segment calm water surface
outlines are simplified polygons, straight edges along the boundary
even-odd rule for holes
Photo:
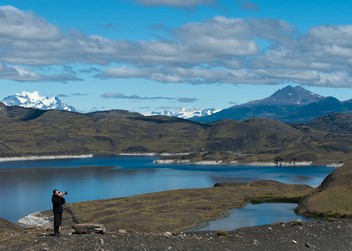
[[[0,189],[1,193],[0,218],[16,221],[32,212],[51,209],[51,197],[53,188],[68,192],[66,198],[68,203],[83,201],[127,196],[183,188],[201,188],[213,186],[216,182],[235,181],[250,181],[262,179],[270,179],[288,183],[306,184],[316,186],[320,184],[324,177],[330,173],[333,169],[323,166],[293,167],[259,167],[237,166],[211,166],[189,165],[159,165],[151,163],[156,157],[103,156],[85,159],[52,160],[9,162],[0,163]]]
[[[297,215],[294,211],[297,205],[296,203],[263,203],[259,204],[249,204],[242,208],[236,209],[231,210],[227,215],[219,219],[205,223],[203,223],[189,231],[216,231],[221,230],[228,231],[237,229],[242,227],[257,226],[279,222],[287,222],[296,220],[307,221],[312,220],[312,218],[307,218],[301,215]]]

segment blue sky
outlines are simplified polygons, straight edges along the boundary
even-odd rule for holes
[[[0,71],[1,99],[16,92],[27,91],[36,91],[45,96],[58,96],[65,102],[84,112],[112,109],[123,109],[145,113],[153,111],[172,110],[178,107],[223,108],[268,96],[278,89],[290,84],[298,85],[324,96],[334,96],[342,100],[352,99],[352,17],[352,2],[348,0],[297,0],[293,1],[271,0],[113,0],[44,0],[18,0],[0,1]]]

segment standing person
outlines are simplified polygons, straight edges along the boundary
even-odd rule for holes
[[[62,221],[63,205],[65,202],[64,193],[60,193],[57,189],[53,190],[52,201],[53,206],[54,222],[54,236],[60,237],[59,228],[60,226]]]

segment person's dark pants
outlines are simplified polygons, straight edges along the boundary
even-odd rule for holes
[[[54,235],[59,235],[59,228],[61,224],[62,220],[62,212],[58,213],[60,212],[54,212]]]

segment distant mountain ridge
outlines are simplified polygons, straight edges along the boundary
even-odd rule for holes
[[[340,101],[333,97],[324,97],[309,91],[299,86],[294,87],[290,86],[286,86],[265,99],[253,101],[243,104],[230,107],[208,116],[190,119],[197,122],[213,122],[226,119],[239,120],[245,120],[251,118],[268,118],[281,121],[286,123],[303,122],[311,120],[317,117],[326,115],[334,112],[351,113],[352,111],[352,100]]]
[[[6,97],[3,99],[3,103],[8,106],[20,106],[28,108],[34,108],[42,110],[61,110],[74,112],[78,111],[72,106],[68,105],[64,103],[57,97],[56,96],[52,97],[45,97],[40,95],[39,92],[35,91],[34,92],[30,92],[22,91],[24,92],[14,94]]]
[[[202,117],[211,115],[219,111],[221,111],[214,108],[201,109],[199,108],[191,108],[181,107],[183,108],[179,108],[174,111],[153,112],[152,111],[151,115],[159,115],[175,117],[179,118],[188,119],[195,117]]]
[[[243,106],[256,105],[306,105],[312,103],[317,102],[323,99],[324,99],[324,97],[315,93],[309,91],[300,86],[293,87],[291,86],[287,86],[281,89],[280,89],[270,96],[261,100],[252,101],[245,104]]]
[[[294,125],[295,127],[300,128],[304,126],[308,126],[315,129],[332,133],[348,134],[352,134],[352,114],[334,113],[325,116],[319,117],[311,121],[301,124]]]

